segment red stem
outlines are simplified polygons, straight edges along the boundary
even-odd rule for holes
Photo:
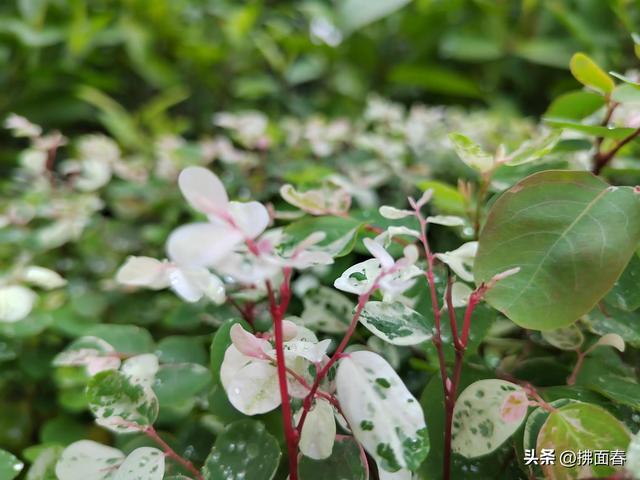
[[[172,459],[181,465],[193,475],[198,480],[204,480],[204,478],[199,471],[193,464],[193,463],[177,454],[157,433],[153,426],[149,426],[143,430],[144,433],[163,449],[165,456]]]
[[[284,313],[287,309],[290,298],[290,287],[291,269],[284,268],[284,279],[280,289],[280,303],[278,304],[275,297],[271,283],[267,280],[266,285],[268,293],[270,309],[273,321],[275,342],[276,358],[276,363],[282,407],[283,423],[288,452],[289,470],[289,478],[292,480],[298,480],[297,462],[298,458],[297,451],[298,434],[293,425],[293,420],[288,390],[287,377],[287,369],[285,361],[283,329],[282,324]]]

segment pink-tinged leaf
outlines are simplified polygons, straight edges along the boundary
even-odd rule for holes
[[[185,267],[210,267],[225,259],[243,239],[241,233],[223,225],[216,225],[209,223],[192,223],[178,228],[172,232],[167,241],[167,253],[170,259]]]
[[[500,409],[500,415],[503,420],[508,423],[519,422],[523,419],[527,412],[529,402],[526,393],[523,391],[515,391],[508,395],[505,399]]]
[[[228,197],[224,186],[217,176],[206,168],[193,166],[185,169],[180,173],[178,180],[179,187],[183,195],[192,207],[201,212],[208,214],[227,210],[228,206]]]
[[[266,228],[271,220],[267,209],[259,202],[253,201],[251,202],[230,202],[228,206],[228,212],[236,225],[246,237],[253,239],[260,235]]]
[[[239,324],[234,324],[230,330],[230,337],[234,346],[243,354],[247,356],[259,359],[270,359],[265,352],[271,348],[271,347],[268,341],[256,337],[242,328]]]

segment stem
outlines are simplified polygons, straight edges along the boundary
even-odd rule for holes
[[[163,449],[165,456],[172,459],[181,465],[193,475],[198,480],[204,480],[204,478],[199,471],[193,464],[193,463],[177,454],[157,433],[153,426],[149,426],[143,430],[144,433]]]
[[[287,309],[290,298],[290,287],[291,269],[284,268],[284,280],[280,289],[280,303],[278,304],[275,297],[271,283],[267,280],[266,285],[268,293],[270,309],[273,321],[275,341],[277,372],[281,399],[284,431],[288,451],[289,471],[289,478],[292,480],[298,480],[297,461],[297,446],[298,436],[297,432],[294,428],[290,402],[289,397],[287,379],[287,368],[285,362],[284,343],[282,323],[284,314]]]
[[[567,385],[574,385],[576,381],[578,375],[582,367],[585,358],[590,351],[589,350],[582,352],[578,349],[576,349],[577,356],[577,360],[575,365],[570,375],[567,379]]]

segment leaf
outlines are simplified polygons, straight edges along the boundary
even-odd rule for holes
[[[611,308],[607,308],[606,314],[596,307],[584,320],[592,332],[600,335],[604,335],[608,333],[616,333],[623,337],[628,344],[636,348],[640,348],[640,319],[639,312],[628,312]]]
[[[299,446],[301,453],[307,457],[317,460],[326,459],[330,457],[333,449],[336,435],[336,425],[333,408],[330,403],[326,400],[318,398],[313,406],[309,411],[304,424],[300,435]]]
[[[488,454],[500,447],[508,438],[516,432],[526,417],[528,402],[527,396],[522,387],[506,381],[494,379],[476,381],[465,389],[459,396],[456,402],[453,415],[452,450],[470,459]]]
[[[569,325],[593,308],[612,286],[622,272],[636,248],[640,237],[640,199],[631,187],[612,187],[590,173],[567,171],[546,171],[527,177],[503,194],[493,205],[480,236],[478,252],[475,261],[475,279],[478,284],[488,281],[495,275],[515,267],[521,267],[520,272],[497,283],[486,295],[487,302],[522,327],[543,330],[550,330]]]
[[[571,58],[570,65],[570,70],[574,77],[582,84],[604,94],[610,93],[615,86],[614,81],[589,57],[583,53],[577,53]]]
[[[311,234],[317,232],[324,232],[327,236],[315,246],[331,254],[332,256],[339,257],[346,255],[352,251],[357,238],[357,233],[362,224],[360,221],[349,218],[345,218],[333,216],[320,216],[322,217],[305,218],[292,223],[284,229],[284,233],[290,236],[291,243],[296,244],[307,238]]]
[[[640,103],[640,88],[632,85],[624,84],[616,87],[613,91],[611,95],[611,99],[616,102],[624,104],[635,104]]]
[[[206,480],[216,480],[230,478],[241,478],[255,480],[269,480],[273,478],[277,469],[281,454],[277,440],[269,434],[262,423],[254,420],[241,420],[228,425],[223,433],[217,437],[216,441],[203,467],[203,475]]]
[[[234,324],[239,323],[247,330],[251,330],[251,327],[243,321],[239,319],[229,319],[219,327],[215,334],[210,347],[210,367],[212,379],[214,385],[220,383],[220,370],[227,348],[232,344],[229,332],[231,328]]]
[[[353,308],[353,302],[344,295],[334,289],[322,285],[307,291],[302,299],[304,308],[301,317],[303,325],[309,328],[331,333],[341,333],[346,332],[349,326],[351,315]]]
[[[14,323],[24,319],[31,311],[38,297],[33,290],[20,285],[0,286],[0,322]]]
[[[337,17],[342,30],[346,33],[350,33],[391,14],[408,4],[412,0],[346,0],[337,4],[338,6]]]
[[[132,355],[152,352],[154,349],[153,339],[147,330],[134,325],[103,324],[93,326],[86,331],[85,335],[97,337],[102,339],[113,346],[118,352],[123,354]]]
[[[566,93],[554,99],[543,116],[548,117],[576,120],[580,120],[594,113],[604,106],[604,100],[602,96],[592,92],[579,90]]]
[[[110,370],[98,374],[91,379],[87,387],[87,397],[89,408],[96,418],[96,423],[115,432],[135,432],[153,424],[158,414],[158,401],[153,391],[148,387],[133,383],[127,376],[120,372]]]
[[[304,456],[300,458],[298,468],[299,478],[306,480],[323,480],[332,479],[367,480],[367,472],[363,463],[363,459],[357,444],[352,438],[349,437],[335,442],[331,456],[323,460],[314,460],[308,457]]]
[[[401,346],[416,345],[431,339],[433,326],[428,324],[424,316],[400,302],[390,302],[368,301],[362,311],[359,320],[364,326],[376,336],[389,343]]]
[[[603,126],[583,124],[577,121],[564,119],[560,118],[544,117],[543,121],[552,127],[569,129],[587,134],[588,135],[610,139],[621,140],[628,136],[634,132],[634,128],[625,128],[621,127],[617,128],[611,128]]]
[[[162,480],[165,469],[165,457],[163,452],[157,448],[147,447],[140,447],[130,453],[119,468],[113,480]]]
[[[392,69],[389,75],[389,82],[400,86],[417,88],[425,91],[468,98],[481,98],[482,96],[478,86],[467,76],[455,70],[435,65],[413,64],[400,64]]]
[[[4,450],[0,449],[0,477],[4,480],[12,480],[19,475],[24,467],[24,463],[10,453]]]
[[[89,440],[81,440],[70,445],[64,450],[56,466],[56,474],[59,480],[115,480],[115,475],[117,467],[124,461],[125,456],[120,450]]]
[[[552,449],[557,453],[568,450],[575,452],[582,450],[625,450],[630,440],[630,434],[622,423],[602,407],[582,402],[573,402],[559,408],[550,414],[539,432],[536,446],[538,451],[545,449]],[[581,475],[600,477],[605,477],[611,475],[616,471],[615,467],[596,465],[590,466],[591,474],[585,466],[567,467],[556,461],[555,465],[541,465],[546,478],[550,478],[558,480],[572,480]]]
[[[579,328],[575,325],[570,325],[570,326],[558,329],[545,331],[542,334],[543,339],[556,348],[563,350],[574,350],[580,347],[584,341],[584,336]]]
[[[548,418],[550,412],[542,407],[536,407],[529,415],[526,420],[523,438],[523,448],[527,450],[536,449],[537,440],[540,430]],[[548,403],[556,409],[575,401],[570,399],[559,399]]]
[[[159,341],[156,348],[156,353],[161,363],[194,363],[206,365],[207,361],[207,354],[202,342],[198,339],[187,336],[168,336]]]
[[[494,156],[484,151],[480,146],[464,135],[457,133],[451,133],[449,137],[458,156],[464,163],[475,170],[482,172],[486,172],[490,170],[494,167]]]
[[[393,471],[403,468],[415,470],[425,458],[429,450],[428,434],[421,407],[405,386],[399,376],[383,358],[374,353],[366,351],[356,351],[340,360],[336,380],[337,395],[344,415],[357,439],[384,470]]]
[[[633,437],[627,449],[627,460],[625,466],[627,470],[633,474],[636,479],[640,478],[639,473],[640,475],[640,432],[637,432]]]
[[[617,280],[605,298],[606,303],[614,306],[619,309],[630,312],[640,308],[640,288],[637,287],[640,285],[640,258],[637,252],[632,257],[622,274]]]
[[[550,153],[560,139],[561,135],[561,130],[554,130],[548,134],[532,141],[528,141],[524,143],[515,151],[510,156],[507,165],[512,166],[521,165],[532,162]]]
[[[209,385],[211,380],[209,370],[201,365],[192,363],[179,363],[181,364],[164,365],[160,367],[155,377],[153,388],[161,407],[172,405],[179,405],[197,398],[197,395]]]
[[[627,405],[640,412],[640,386],[637,381],[632,372],[626,372],[613,368],[598,358],[588,358],[584,363],[576,379],[576,384],[586,387],[620,404]]]

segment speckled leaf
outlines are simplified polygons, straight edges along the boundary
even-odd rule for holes
[[[431,339],[432,335],[432,326],[428,325],[425,317],[418,312],[406,306],[400,302],[391,302],[369,301],[365,306],[360,316],[360,322],[375,335],[389,343],[401,346],[415,345]]]
[[[325,459],[331,456],[336,436],[336,424],[334,416],[334,409],[328,401],[323,399],[316,399],[315,403],[309,411],[300,435],[299,448],[302,454],[308,457],[318,460]]]
[[[526,417],[528,401],[526,394],[520,386],[503,380],[493,379],[476,381],[465,389],[458,397],[454,410],[452,440],[453,451],[469,458],[479,457],[490,453],[502,445],[520,426]]]
[[[151,447],[140,447],[129,454],[116,473],[114,480],[162,480],[165,469],[165,458],[162,451]]]
[[[304,218],[292,223],[283,230],[290,238],[290,242],[296,244],[302,241],[315,232],[322,232],[326,234],[325,238],[314,247],[326,252],[333,256],[338,257],[346,255],[352,251],[356,242],[358,229],[363,223],[355,219],[333,216],[320,216],[322,217]]]
[[[453,145],[453,147],[461,160],[470,167],[481,172],[485,172],[491,170],[494,165],[494,159],[492,155],[484,151],[481,146],[480,146],[464,135],[457,133],[451,133],[449,138]]]
[[[611,187],[601,179],[587,172],[561,171],[546,171],[529,176],[504,193],[493,205],[480,236],[478,252],[475,261],[475,278],[477,283],[488,281],[495,275],[515,267],[521,267],[520,272],[501,281],[487,293],[486,300],[520,326],[533,329],[548,330],[570,325],[587,312],[607,293],[624,269],[635,250],[640,239],[640,197],[631,187]]]
[[[554,449],[556,453],[568,450],[575,452],[582,450],[624,450],[628,445],[631,437],[625,426],[609,412],[601,407],[591,404],[580,402],[573,402],[558,409],[550,414],[539,433],[537,441],[537,452],[543,449]],[[615,467],[601,465],[570,467],[562,466],[559,461],[554,465],[545,465],[541,466],[546,478],[552,480],[570,480],[578,478],[595,477],[604,477],[612,474],[616,471]]]
[[[329,479],[342,480],[368,480],[367,472],[363,463],[363,458],[356,442],[349,438],[335,442],[331,456],[323,460],[314,460],[305,456],[300,458],[298,470],[300,479],[309,480],[325,480]]]
[[[592,311],[588,316],[584,317],[584,321],[592,332],[600,335],[604,335],[610,333],[616,333],[625,339],[625,342],[634,347],[640,348],[640,312],[628,312],[610,307],[606,309],[606,313],[597,308]]]
[[[398,375],[382,357],[372,352],[364,351],[357,351],[340,360],[336,379],[337,395],[346,418],[356,438],[374,458],[383,469],[393,471],[403,468],[416,469],[425,458],[429,450],[428,436],[423,413],[419,403],[408,390]]]
[[[352,316],[353,302],[344,295],[334,289],[323,286],[320,286],[306,292],[303,300],[304,309],[301,315],[301,319],[304,325],[310,328],[331,333],[343,333],[348,329],[349,323]]]
[[[10,453],[4,450],[0,450],[0,478],[8,480],[12,480],[19,475],[22,470],[24,466],[24,463]]]
[[[543,339],[556,348],[563,350],[574,350],[582,345],[584,341],[584,336],[579,328],[575,325],[570,325],[570,326],[542,332]]]
[[[143,385],[132,383],[128,377],[119,371],[106,371],[98,374],[92,378],[87,387],[87,397],[90,409],[96,418],[96,423],[115,432],[131,432],[138,431],[145,427],[153,424],[158,414],[158,401],[152,389]]]
[[[56,466],[56,474],[59,480],[114,480],[117,469],[124,460],[125,456],[120,450],[89,440],[81,440],[70,445],[64,450]]]
[[[219,480],[223,479],[230,480],[269,480],[273,478],[277,469],[281,454],[277,440],[269,434],[262,423],[254,420],[240,420],[229,425],[222,434],[217,437],[215,444],[210,453],[203,468],[203,473],[205,480]]]
[[[536,449],[537,440],[540,430],[546,421],[550,413],[549,411],[542,407],[537,407],[531,412],[527,418],[525,425],[523,439],[523,448],[526,450]],[[557,409],[575,401],[570,399],[559,399],[548,403],[554,408]]]
[[[598,358],[588,358],[584,363],[576,380],[576,384],[584,386],[605,396],[619,403],[630,406],[636,410],[640,410],[640,387],[632,371],[625,371],[622,369],[616,369],[604,362]]]

